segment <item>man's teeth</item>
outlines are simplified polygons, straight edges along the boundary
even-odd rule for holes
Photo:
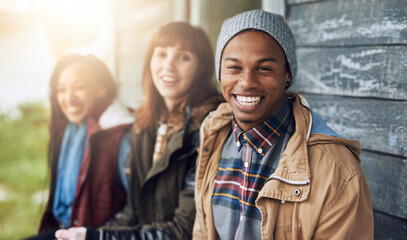
[[[261,97],[258,96],[254,97],[237,96],[236,97],[239,103],[240,104],[244,106],[253,106],[260,102],[261,98]]]
[[[173,82],[177,79],[170,77],[162,77],[161,79],[166,82]]]

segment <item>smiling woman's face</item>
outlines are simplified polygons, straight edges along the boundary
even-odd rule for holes
[[[285,97],[286,81],[289,81],[289,75],[286,69],[286,61],[284,52],[278,43],[270,36],[264,32],[256,31],[245,31],[237,35],[231,39],[224,49],[221,61],[221,73],[220,77],[222,92],[225,98],[231,107],[238,125],[244,132],[258,125],[272,115],[279,107]]]
[[[193,81],[198,65],[198,59],[192,52],[181,49],[179,45],[168,47],[157,47],[154,49],[150,64],[150,68],[153,81],[154,84],[159,93],[163,98],[168,110],[171,111],[175,104],[181,97],[185,95],[192,85]]]
[[[97,77],[88,66],[82,63],[75,63],[70,65],[62,71],[59,77],[57,85],[57,101],[63,113],[69,121],[80,125],[89,114],[94,106],[97,99],[102,94],[101,91],[100,86],[97,86]]]

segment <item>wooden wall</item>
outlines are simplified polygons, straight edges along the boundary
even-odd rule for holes
[[[362,166],[371,190],[375,223],[375,239],[407,239],[407,0],[401,0],[287,0],[287,22],[294,32],[297,44],[298,74],[293,90],[303,93],[316,112],[323,117],[332,128],[344,137],[360,140],[362,148]]]

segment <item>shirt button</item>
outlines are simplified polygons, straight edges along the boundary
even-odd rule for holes
[[[249,165],[249,163],[248,162],[244,162],[244,166],[246,169]]]
[[[129,175],[130,173],[131,175],[131,169],[128,167],[126,167],[125,170],[125,174]]]
[[[73,220],[73,224],[75,227],[78,223],[78,220]]]
[[[262,148],[260,148],[256,151],[260,154],[263,152]]]

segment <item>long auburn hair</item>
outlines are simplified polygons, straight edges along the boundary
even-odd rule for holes
[[[207,97],[216,94],[217,91],[215,83],[212,79],[214,68],[214,58],[212,48],[208,36],[201,28],[193,26],[186,22],[171,22],[161,27],[152,38],[148,47],[143,69],[142,83],[144,96],[141,105],[135,112],[136,117],[135,124],[138,130],[156,126],[159,119],[162,114],[176,114],[181,113],[186,104],[190,103],[192,105],[201,101]],[[193,82],[189,90],[186,95],[179,99],[172,112],[168,113],[163,99],[154,85],[151,74],[150,65],[155,47],[169,47],[180,45],[183,50],[189,51],[196,55],[198,60],[198,67],[194,76]]]
[[[50,133],[50,140],[48,148],[48,159],[51,166],[52,162],[58,155],[63,133],[68,120],[62,111],[57,101],[57,90],[59,79],[61,72],[74,63],[82,63],[89,67],[94,73],[97,79],[97,83],[104,87],[106,90],[104,97],[97,99],[93,108],[89,114],[89,117],[95,118],[97,120],[100,116],[112,102],[117,94],[117,88],[115,80],[105,64],[103,62],[92,55],[85,56],[78,54],[71,54],[58,61],[51,76],[50,85],[49,83],[50,93],[51,117],[49,129]]]

